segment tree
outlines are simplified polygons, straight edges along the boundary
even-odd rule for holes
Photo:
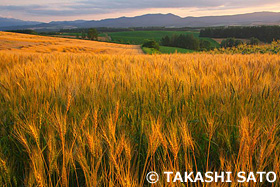
[[[199,50],[200,48],[200,42],[199,38],[195,37],[194,36],[193,34],[189,34],[185,35],[182,34],[178,35],[173,35],[170,39],[169,36],[166,36],[161,39],[161,44],[164,46],[176,47],[188,49],[195,50]],[[211,46],[211,43],[210,44]]]
[[[98,31],[95,29],[92,28],[88,30],[88,38],[91,40],[98,40]]]
[[[145,40],[143,44],[142,43],[142,47],[153,48],[159,50],[159,44],[154,40]]]
[[[234,46],[236,47],[243,44],[243,41],[239,40],[235,40]]]
[[[195,50],[199,50],[200,48],[200,40],[197,38],[193,36],[195,35],[191,34],[187,34],[187,36],[186,34],[184,40],[185,44],[185,48],[188,49]]]
[[[206,40],[202,39],[200,41],[200,50],[202,50],[206,51],[211,50],[212,46],[211,48],[211,42],[210,42]]]
[[[86,39],[86,34],[83,30],[82,33],[82,37],[81,35],[82,39]]]
[[[80,38],[79,33],[76,33],[76,38],[79,39]]]
[[[260,42],[260,40],[254,37],[252,37],[248,40],[250,41],[246,44],[251,45],[258,45]]]
[[[166,36],[161,39],[161,45],[166,46],[170,46],[170,44],[171,40],[170,40],[169,36],[166,35]]]
[[[229,38],[224,40],[221,42],[221,47],[227,48],[230,47],[238,47],[236,46],[240,45],[244,43],[240,40],[237,40],[233,38]]]

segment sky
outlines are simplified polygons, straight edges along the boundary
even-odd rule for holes
[[[182,17],[195,16],[195,17],[221,15],[229,15],[246,13],[267,11],[280,12],[280,4],[279,0],[138,0],[140,1],[132,0],[49,0],[45,1],[39,0],[0,0],[0,17],[14,18],[24,20],[49,22],[50,21],[75,20],[97,20],[109,18],[115,18],[125,16],[129,17],[146,14],[157,13],[172,13]]]

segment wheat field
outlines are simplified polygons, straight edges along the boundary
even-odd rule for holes
[[[234,177],[238,171],[273,171],[279,174],[280,159],[279,118],[280,108],[279,104],[280,90],[280,55],[259,54],[251,55],[201,54],[144,55],[121,53],[102,54],[69,52],[50,53],[15,52],[0,51],[0,186],[150,186],[145,179],[148,171],[156,171],[160,174],[164,171],[192,171],[196,172],[215,171],[232,171]],[[274,184],[253,182],[242,184],[236,182],[228,183],[167,183],[161,174],[158,182],[152,186],[279,186],[279,180]]]
[[[135,46],[129,45],[117,44],[101,42],[84,40],[72,39],[68,39],[52,37],[48,37],[35,35],[22,34],[6,32],[0,32],[0,51],[6,52],[21,53],[49,53],[47,54],[54,53],[63,53],[67,52],[74,53],[106,54],[127,54],[131,55],[140,54],[144,54],[139,46],[133,45]]]

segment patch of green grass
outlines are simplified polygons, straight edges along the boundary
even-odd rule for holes
[[[111,38],[113,43],[130,44],[140,45],[143,44],[144,40],[148,39],[152,39],[158,42],[160,42],[161,39],[166,36],[172,37],[173,35],[188,34],[192,34],[196,37],[199,37],[199,32],[187,31],[128,31],[124,32],[116,32],[108,33],[108,34]],[[210,38],[205,37],[201,37],[201,39],[203,39],[209,41],[213,47],[219,47],[219,44],[214,40]]]
[[[83,34],[81,33],[63,33],[60,35],[67,36],[77,36],[77,35],[81,36]]]
[[[220,44],[211,38],[205,37],[199,37],[199,38],[210,42],[212,44],[210,45],[216,48],[219,48],[220,46]]]
[[[171,35],[188,34],[192,34],[196,37],[199,37],[199,32],[181,31],[128,31],[124,32],[116,32],[108,33],[108,34],[112,39],[113,42],[122,43],[138,44],[137,45],[143,44],[144,40],[148,39],[152,39],[158,42],[165,36],[167,35],[171,37],[173,36]]]
[[[142,49],[145,54],[172,54],[177,52],[178,53],[192,53],[196,51],[192,50],[186,49],[176,47],[172,47],[160,46],[159,51],[153,48],[143,47],[142,48]]]
[[[178,53],[192,53],[196,51],[187,49],[172,47],[160,46],[160,48],[161,49],[157,50],[153,48],[142,47],[143,52],[146,54],[172,54],[177,52]]]
[[[107,35],[105,33],[101,33],[97,35],[100,37],[105,37]]]
[[[142,47],[143,52],[146,54],[160,54],[161,52],[156,49],[152,48]]]
[[[125,44],[142,45],[145,40],[148,39],[152,39],[158,42],[160,42],[161,39],[166,36],[172,37],[173,35],[188,34],[193,34],[195,37],[199,37],[199,32],[189,31],[127,31],[123,32],[116,32],[106,33],[111,37],[112,41],[109,42],[116,43]],[[201,38],[210,42],[212,46],[217,48],[219,47],[219,43],[218,43],[214,40],[210,38],[205,37],[201,37]],[[75,36],[77,35],[81,36],[81,33],[62,33],[62,35],[66,35]],[[169,53],[170,50],[175,52],[175,50],[171,49],[165,49],[165,46],[162,53]],[[186,52],[186,51],[179,48],[178,48],[177,52],[187,53]],[[107,35],[104,33],[100,33],[99,35],[100,37],[104,37]]]
[[[171,54],[176,52],[179,53],[192,53],[196,51],[192,50],[186,49],[174,47],[160,46],[160,50],[159,51],[164,54]]]

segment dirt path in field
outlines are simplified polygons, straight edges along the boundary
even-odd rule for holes
[[[136,48],[139,54],[145,54],[141,48],[141,46],[139,45],[137,45]]]

